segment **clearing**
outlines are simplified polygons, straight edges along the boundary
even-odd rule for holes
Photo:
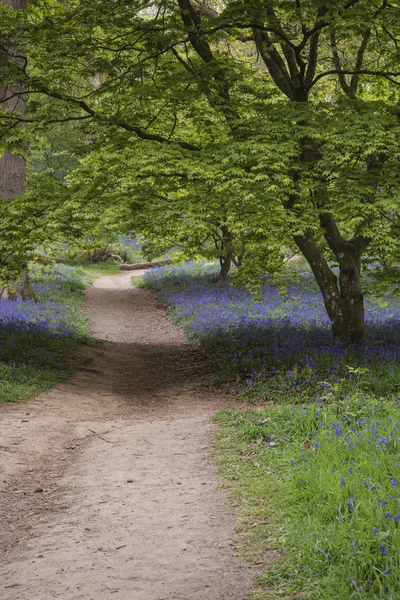
[[[93,334],[104,341],[100,345],[83,347],[74,359],[75,373],[68,381],[24,404],[3,406],[0,410],[0,593],[2,600],[46,600],[50,598],[98,600],[111,597],[122,600],[203,600],[244,599],[253,582],[254,574],[242,558],[236,556],[238,542],[233,520],[224,507],[228,499],[219,488],[221,481],[207,449],[210,439],[210,415],[230,404],[215,389],[212,379],[212,368],[198,347],[188,341],[157,306],[153,295],[129,285],[132,273],[113,276],[101,276],[87,292],[87,307],[90,313]]]

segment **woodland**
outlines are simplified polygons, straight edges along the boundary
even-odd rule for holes
[[[397,2],[362,0],[236,1],[211,3],[196,1],[125,2],[113,1],[76,2],[8,0],[2,2],[1,19],[2,36],[1,59],[2,88],[1,138],[2,148],[0,194],[6,199],[1,208],[1,268],[4,281],[23,272],[25,262],[38,246],[66,239],[75,244],[96,228],[113,228],[142,233],[152,245],[181,244],[187,256],[198,254],[221,260],[223,278],[233,263],[243,269],[242,281],[255,281],[261,273],[277,271],[288,253],[301,253],[310,266],[323,297],[335,338],[361,340],[365,332],[362,270],[372,264],[378,279],[396,278],[398,254],[399,60],[398,53],[399,6]]]
[[[117,262],[165,261],[145,274],[139,286],[154,293],[174,323],[212,359],[218,381],[247,404],[268,404],[266,410],[231,410],[218,414],[217,460],[230,483],[256,557],[273,548],[282,558],[260,576],[254,599],[397,599],[400,582],[399,411],[400,369],[400,1],[394,0],[33,0],[0,0],[0,393],[10,402],[20,401],[54,385],[60,378],[60,363],[76,343],[91,337],[80,297],[97,272],[117,273]]]

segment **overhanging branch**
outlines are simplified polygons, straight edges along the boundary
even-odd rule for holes
[[[65,94],[52,90],[41,84],[36,85],[37,90],[50,97],[79,106],[84,111],[94,120],[111,125],[114,125],[131,132],[135,133],[140,139],[158,142],[159,143],[171,145],[177,145],[184,149],[192,151],[199,151],[200,147],[185,141],[168,139],[168,138],[157,134],[153,134],[146,131],[140,127],[130,124],[116,117],[111,117],[99,114],[85,102]],[[79,120],[83,117],[77,117],[76,120]],[[73,120],[72,116],[69,120]]]
[[[319,74],[314,79],[311,85],[312,88],[320,79],[332,75],[339,75],[340,73],[344,75],[363,75],[376,76],[385,78],[395,84],[400,86],[400,81],[397,81],[393,78],[400,77],[400,71],[395,72],[375,71],[367,69],[362,69],[358,71],[354,70],[342,70],[332,69]]]

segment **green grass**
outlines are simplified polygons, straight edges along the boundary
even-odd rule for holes
[[[132,286],[135,287],[139,288],[143,288],[143,276],[132,276],[130,280]]]
[[[105,262],[103,263],[83,263],[75,265],[73,263],[69,263],[73,266],[75,266],[85,274],[89,279],[91,281],[102,275],[112,275],[121,274],[121,270],[119,269],[117,264],[113,262]]]
[[[56,349],[57,357],[53,364],[49,363],[47,368],[45,367],[17,366],[11,369],[6,365],[0,364],[0,402],[8,403],[19,402],[26,400],[38,394],[51,388],[61,381],[65,379],[70,370],[62,362],[72,349],[72,345],[65,344]]]
[[[224,476],[228,479],[234,501],[244,524],[245,550],[254,562],[261,562],[271,548],[282,552],[279,560],[266,564],[254,597],[258,600],[303,597],[312,600],[348,600],[397,599],[400,586],[400,526],[399,481],[400,419],[397,402],[356,395],[339,403],[327,405],[275,406],[265,410],[225,411],[217,415],[218,430],[215,454]]]

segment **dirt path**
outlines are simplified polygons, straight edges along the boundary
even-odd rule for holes
[[[0,408],[0,599],[5,600],[47,600],[51,598],[97,600],[108,598],[123,600],[243,600],[254,576],[241,558],[234,557],[237,541],[232,520],[223,508],[226,498],[218,487],[220,482],[206,448],[210,430],[209,415],[228,404],[216,392],[213,386],[210,365],[197,347],[186,340],[155,304],[153,295],[130,287],[131,273],[100,278],[88,292],[87,299],[94,334],[105,341],[98,346],[83,348],[75,359],[77,370],[67,382],[23,405],[8,406]]]

